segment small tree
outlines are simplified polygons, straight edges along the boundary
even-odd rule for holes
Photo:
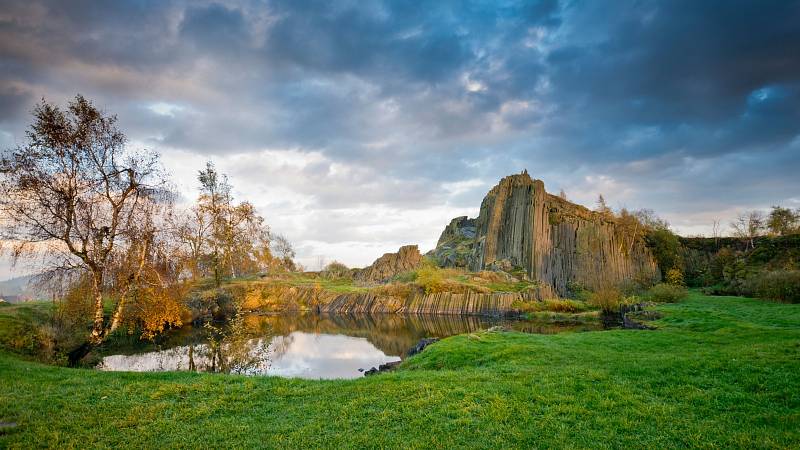
[[[331,279],[335,279],[350,278],[352,273],[348,267],[344,264],[337,261],[332,261],[331,263],[327,264],[323,270],[322,270],[320,275],[325,278]]]
[[[719,245],[720,231],[720,221],[715,219],[712,223],[712,238],[714,238],[715,242],[715,244]]]
[[[636,243],[638,241],[643,237],[645,231],[645,227],[636,216],[634,213],[629,212],[626,208],[622,208],[617,216],[617,226],[621,233],[620,246],[620,252],[624,249],[626,250],[628,254],[631,254]]]
[[[765,222],[763,214],[761,212],[753,210],[741,214],[730,224],[733,230],[734,236],[748,240],[748,244],[751,248],[755,248],[754,242],[754,238],[762,234],[765,226]]]
[[[89,343],[98,344],[121,324],[125,310],[124,293],[116,296],[111,322],[106,322],[104,315],[104,297],[112,288],[122,292],[139,276],[144,266],[142,261],[149,252],[149,238],[142,236],[153,231],[140,225],[152,222],[147,217],[155,212],[154,205],[159,203],[164,192],[165,181],[159,169],[157,154],[125,151],[125,135],[116,126],[116,117],[106,115],[85,98],[79,95],[64,110],[43,100],[34,110],[34,122],[27,134],[27,142],[0,159],[0,209],[4,216],[1,238],[14,242],[12,253],[15,260],[26,253],[40,253],[50,273],[80,272],[87,275],[92,296],[93,325],[89,338]],[[116,265],[127,272],[114,283],[107,279],[109,268]],[[122,264],[130,256],[135,264]]]
[[[280,264],[285,270],[293,271],[297,269],[297,268],[293,260],[295,257],[295,251],[290,241],[284,235],[275,235],[271,243],[271,247],[274,255],[277,257]]]
[[[222,276],[227,275],[235,277],[243,273],[252,273],[267,267],[272,259],[270,248],[271,234],[262,216],[258,215],[253,205],[248,202],[234,203],[227,176],[217,172],[212,163],[208,162],[205,169],[198,173],[201,191],[197,206],[194,211],[194,218],[190,218],[184,225],[178,227],[180,239],[186,244],[195,258],[203,257],[211,268],[216,285],[220,286]]]
[[[798,222],[800,222],[800,216],[795,212],[788,208],[784,208],[779,206],[773,206],[766,221],[766,226],[771,234],[781,236],[796,233],[798,232]]]
[[[675,285],[680,286],[685,286],[683,271],[679,267],[675,267],[668,270],[665,277],[665,280],[667,284]]]
[[[610,207],[608,207],[603,195],[599,194],[596,207],[596,211],[606,216],[612,216],[613,213]]]

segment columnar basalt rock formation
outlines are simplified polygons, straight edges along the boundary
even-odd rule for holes
[[[484,293],[468,292],[460,293],[444,292],[427,294],[420,290],[413,290],[407,294],[393,295],[368,292],[338,293],[322,290],[312,287],[293,287],[282,285],[266,284],[251,287],[245,291],[237,293],[245,310],[252,311],[278,312],[293,311],[311,311],[329,314],[373,314],[378,313],[416,315],[424,314],[445,315],[491,316],[517,315],[521,312],[514,306],[519,303],[528,303],[547,298],[537,291],[518,293]]]
[[[482,202],[479,215],[475,222],[476,232],[466,263],[470,270],[500,269],[504,270],[523,269],[529,277],[551,286],[559,296],[569,295],[572,282],[592,290],[607,284],[617,284],[626,280],[643,278],[654,279],[658,277],[657,265],[651,253],[641,238],[627,236],[610,215],[592,211],[584,207],[547,193],[541,180],[534,180],[526,173],[504,177],[498,185],[491,189]]]
[[[387,253],[380,257],[371,265],[357,272],[354,278],[359,281],[365,283],[381,283],[389,280],[396,275],[415,269],[420,266],[423,260],[417,245],[408,245],[400,248],[397,253]]]

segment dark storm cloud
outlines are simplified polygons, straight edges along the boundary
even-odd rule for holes
[[[405,206],[410,196],[393,195],[399,182],[408,182],[414,196],[426,196],[421,186],[475,179],[490,181],[525,167],[551,184],[594,190],[597,186],[574,178],[600,174],[643,189],[629,199],[636,206],[669,207],[670,202],[699,195],[727,204],[766,202],[773,184],[731,184],[757,172],[785,181],[784,190],[800,192],[798,145],[800,123],[800,2],[671,1],[657,2],[503,1],[499,2],[267,1],[228,0],[215,2],[151,1],[105,2],[5,1],[0,20],[0,131],[20,136],[32,103],[44,95],[60,102],[80,91],[118,114],[131,137],[165,151],[176,149],[207,155],[240,154],[266,148],[285,148],[325,154],[324,172],[336,163],[360,168],[358,180],[386,178],[384,193],[377,182],[368,201]],[[449,201],[462,205],[480,198],[482,189],[456,194]],[[346,193],[337,177],[319,177],[329,181],[328,192]],[[340,201],[319,194],[320,204],[358,203],[362,198]],[[725,192],[708,184],[723,172]],[[649,197],[663,179],[671,191]],[[691,167],[708,167],[709,173],[694,173]],[[432,194],[420,204],[442,200]]]

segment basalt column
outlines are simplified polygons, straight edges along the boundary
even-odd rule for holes
[[[568,295],[571,282],[595,290],[601,286],[618,284],[634,278],[658,278],[657,265],[641,237],[626,236],[611,216],[593,211],[546,192],[542,181],[531,179],[527,173],[504,177],[484,198],[476,224],[476,234],[469,266],[474,271],[489,269],[524,269],[530,277],[550,286],[560,295]]]

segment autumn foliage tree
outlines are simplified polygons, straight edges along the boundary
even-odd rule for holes
[[[158,158],[154,153],[127,151],[125,135],[116,127],[116,116],[106,115],[80,94],[64,109],[43,100],[33,111],[34,121],[27,134],[27,142],[0,158],[0,209],[3,215],[2,238],[11,245],[6,247],[15,259],[30,253],[41,255],[46,271],[52,274],[79,273],[87,280],[92,299],[92,325],[89,341],[96,345],[123,323],[126,309],[126,299],[147,265],[153,230],[144,225],[166,196],[165,181],[159,169]],[[111,320],[104,318],[104,299],[112,300]],[[112,268],[118,272],[112,281],[110,275]]]
[[[235,277],[264,270],[274,264],[275,260],[270,249],[273,238],[263,217],[259,215],[252,204],[246,201],[235,203],[227,176],[218,172],[210,161],[204,169],[198,172],[198,178],[200,193],[196,203],[183,218],[176,218],[173,228],[176,238],[183,250],[183,259],[193,278],[209,276],[213,278],[218,287],[223,277]]]

